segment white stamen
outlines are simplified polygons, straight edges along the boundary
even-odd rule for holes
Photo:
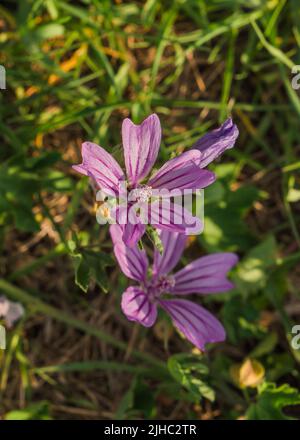
[[[152,195],[152,187],[150,186],[144,185],[146,186],[141,186],[143,187],[133,189],[130,196],[130,199],[138,202],[147,203],[150,199]]]

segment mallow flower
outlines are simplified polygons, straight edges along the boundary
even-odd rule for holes
[[[211,162],[219,156],[227,149],[229,149],[233,147],[237,138],[239,134],[238,128],[233,122],[231,118],[228,118],[220,127],[208,133],[200,138],[191,148],[199,150],[202,154],[200,163],[200,167],[203,168],[207,166]]]
[[[122,229],[122,240],[129,246],[134,246],[145,232],[145,224],[149,223],[157,228],[183,233],[192,225],[200,232],[203,226],[198,218],[192,216],[190,212],[178,204],[171,202],[172,191],[197,190],[204,188],[214,182],[215,176],[213,172],[202,169],[201,164],[202,158],[208,153],[202,153],[198,147],[185,152],[167,162],[146,181],[145,181],[153,167],[158,155],[161,139],[161,128],[159,119],[156,114],[152,114],[143,121],[140,125],[136,125],[128,118],[123,121],[122,130],[122,136],[126,174],[111,154],[101,147],[91,142],[85,142],[82,146],[82,163],[72,167],[77,171],[92,178],[101,190],[106,194],[122,198],[125,193],[129,192],[128,202],[125,206],[119,205],[115,210],[113,217]],[[162,193],[164,198],[169,197],[170,203],[162,204],[160,198]],[[146,220],[140,216],[139,210],[150,213]],[[145,205],[150,206],[150,210],[145,210]],[[132,210],[133,205],[138,210]],[[132,215],[130,220],[129,211]],[[109,216],[110,212],[104,214]]]
[[[162,256],[158,251],[154,249],[154,259],[152,267],[150,267],[146,253],[137,246],[132,248],[127,247],[122,240],[122,231],[118,225],[110,225],[110,232],[114,247],[114,252],[122,271],[127,277],[136,281],[137,285],[128,287],[122,295],[121,307],[123,312],[130,321],[135,321],[146,327],[152,326],[156,322],[158,306],[170,315],[174,325],[190,342],[203,351],[207,343],[219,342],[225,340],[225,331],[221,323],[210,313],[197,303],[184,299],[186,295],[194,293],[205,295],[227,291],[234,286],[227,278],[227,272],[237,263],[238,259],[234,253],[217,253],[199,258],[187,265],[182,269],[174,273],[171,273],[180,259],[186,243],[187,237],[182,234],[166,231],[161,231],[160,235],[164,248]]]

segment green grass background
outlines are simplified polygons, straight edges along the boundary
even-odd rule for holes
[[[292,88],[292,67],[300,63],[300,8],[298,0],[150,0],[143,2],[99,0],[65,1],[61,0],[1,1],[0,12],[0,64],[6,67],[7,89],[0,92],[0,244],[1,248],[0,293],[25,304],[26,315],[8,334],[8,349],[0,353],[0,413],[2,418],[90,418],[119,419],[141,418],[278,419],[299,416],[299,371],[300,351],[291,348],[292,326],[300,322],[299,295],[300,267],[299,203],[300,197],[299,92]],[[190,245],[182,263],[207,251],[235,251],[242,259],[232,275],[237,287],[229,293],[203,299],[203,303],[224,323],[228,336],[226,343],[210,348],[206,354],[198,353],[174,331],[163,316],[155,330],[138,329],[126,321],[119,309],[120,296],[127,283],[116,267],[106,227],[99,229],[93,212],[94,194],[87,181],[71,171],[71,164],[80,162],[80,145],[85,139],[96,142],[122,160],[120,130],[122,118],[129,116],[137,123],[154,110],[162,121],[163,133],[160,161],[165,161],[173,154],[191,146],[197,138],[218,125],[231,115],[241,131],[236,146],[210,167],[217,173],[218,181],[205,192],[205,232]],[[233,370],[251,358],[248,376],[252,386],[237,384]]]

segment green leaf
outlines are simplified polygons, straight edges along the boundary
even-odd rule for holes
[[[273,352],[276,346],[278,341],[278,337],[277,333],[273,332],[271,332],[261,341],[259,343],[251,352],[249,357],[253,358],[257,358]]]
[[[63,35],[65,30],[64,26],[58,23],[49,23],[47,24],[41,25],[34,31],[33,35],[34,39],[36,39],[40,41],[47,39],[59,37]]]
[[[27,158],[26,159],[26,166],[30,169],[35,171],[39,171],[44,169],[44,168],[53,166],[55,163],[61,159],[61,155],[59,152],[55,151],[50,151],[52,152],[46,152],[38,156]]]
[[[13,155],[9,162],[0,167],[0,211],[5,212],[9,221],[13,218],[17,229],[30,232],[35,232],[39,230],[39,226],[32,211],[35,198],[42,188],[56,191],[66,187],[70,190],[73,186],[72,179],[68,179],[60,172],[52,171],[51,179],[48,179],[48,188],[47,185],[47,179],[45,179],[46,168],[54,164],[58,160],[59,155],[55,153],[45,153],[37,157],[27,158],[22,154]],[[65,180],[69,180],[71,184],[67,185]]]
[[[130,387],[122,399],[115,416],[117,420],[131,419],[143,416],[143,418],[148,419],[152,418],[154,416],[155,408],[155,401],[152,389],[139,377],[135,377],[132,382]]]
[[[225,187],[220,181],[216,180],[213,185],[208,186],[205,190],[205,204],[217,203],[221,202],[224,198],[225,194]]]
[[[235,191],[230,191],[228,182],[224,181],[229,177],[225,174],[223,181],[219,181],[217,186],[213,185],[205,189],[204,196],[205,218],[204,230],[202,235],[200,235],[200,239],[209,251],[215,251],[234,250],[238,247],[242,250],[246,250],[253,245],[254,240],[244,219],[245,216],[255,200],[257,200],[259,194],[257,188],[250,185],[246,185],[241,187]]]
[[[113,259],[105,253],[82,249],[76,249],[76,240],[69,240],[68,244],[71,257],[72,257],[75,271],[75,283],[86,293],[88,289],[91,281],[94,280],[101,289],[106,293],[108,292],[108,278],[105,270],[107,266],[112,266],[114,263]]]
[[[266,383],[261,386],[256,402],[250,406],[246,414],[248,420],[290,420],[295,419],[284,414],[282,410],[287,406],[300,404],[300,394],[298,390],[291,387],[287,384],[278,387],[273,383]]]
[[[224,323],[229,340],[234,344],[240,343],[239,341],[248,339],[252,337],[257,337],[262,336],[261,331],[257,323],[259,318],[259,311],[249,302],[239,297],[235,297],[225,303],[222,310],[222,322]]]
[[[238,266],[234,279],[238,289],[244,292],[250,293],[256,291],[265,287],[268,279],[269,269],[276,263],[277,245],[274,236],[270,235],[262,242],[251,250],[244,259]]]
[[[290,188],[287,195],[287,201],[291,203],[299,202],[300,198],[300,189]]]
[[[154,414],[155,408],[155,402],[153,392],[150,387],[141,380],[138,380],[135,388],[134,397],[134,406],[138,411],[142,412],[144,418],[147,419],[152,418],[150,417]]]
[[[207,382],[208,368],[197,356],[184,354],[172,355],[168,360],[168,368],[173,378],[185,388],[189,391],[194,400],[197,401],[203,397],[211,401],[214,401],[215,397],[214,391]]]
[[[91,275],[102,290],[106,293],[108,292],[108,280],[105,269],[108,266],[112,266],[114,263],[113,259],[108,255],[104,253],[100,252],[89,251],[85,251],[83,254],[85,260],[87,264],[90,268]]]
[[[91,277],[90,269],[87,263],[83,257],[82,254],[78,254],[74,256],[73,255],[73,260],[75,272],[75,283],[86,293],[88,289],[90,282],[90,275]]]
[[[59,171],[55,170],[52,170],[43,176],[42,183],[43,188],[50,191],[60,191],[58,192],[72,191],[74,187],[74,181],[63,173]]]
[[[133,387],[130,387],[130,388],[124,395],[121,400],[118,408],[115,415],[116,420],[124,420],[126,417],[126,413],[133,408],[134,404],[134,391]]]
[[[51,418],[49,414],[49,407],[48,402],[44,401],[43,401],[32,404],[21,410],[15,410],[11,411],[5,415],[5,420],[50,420]]]
[[[33,232],[37,232],[39,229],[39,225],[35,219],[31,209],[23,206],[14,206],[16,207],[12,207],[12,212],[15,220],[15,224],[16,228],[17,228],[24,231]]]

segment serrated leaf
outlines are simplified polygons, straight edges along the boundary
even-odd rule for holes
[[[73,256],[73,260],[75,271],[75,283],[86,293],[88,289],[90,281],[90,269],[87,263],[81,254],[80,254]]]
[[[73,260],[75,272],[75,282],[85,293],[88,290],[90,282],[94,279],[99,287],[107,294],[108,289],[108,280],[105,268],[114,264],[113,260],[110,255],[104,253],[81,249],[77,250],[76,238],[68,241],[68,243],[70,254]]]
[[[298,390],[287,384],[278,387],[273,383],[265,383],[261,388],[256,402],[250,406],[246,414],[248,420],[290,420],[295,419],[284,414],[282,410],[287,406],[300,404],[300,394]]]
[[[215,395],[214,391],[207,382],[208,371],[208,367],[200,361],[199,357],[191,355],[181,354],[171,356],[168,360],[168,368],[173,378],[191,393],[191,394],[196,401],[204,397],[211,401],[214,401]]]

